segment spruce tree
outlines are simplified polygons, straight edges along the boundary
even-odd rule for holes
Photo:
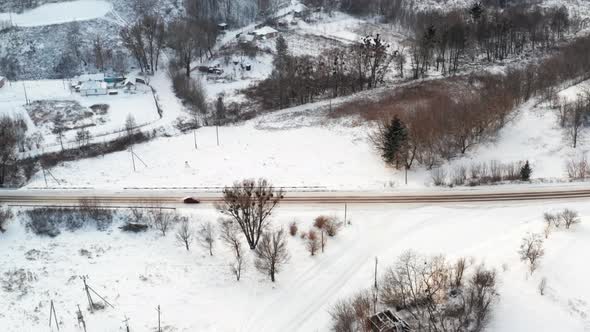
[[[396,168],[399,168],[400,162],[404,155],[403,151],[408,139],[407,129],[404,123],[396,115],[393,120],[389,123],[385,129],[383,140],[382,153],[382,159],[389,164],[395,164]]]
[[[532,173],[532,168],[531,168],[529,163],[528,160],[527,160],[520,170],[520,177],[522,181],[529,181]]]

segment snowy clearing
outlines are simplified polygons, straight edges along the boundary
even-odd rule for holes
[[[148,330],[157,325],[156,306],[161,305],[163,325],[177,331],[328,331],[330,320],[328,310],[335,301],[371,285],[374,256],[378,257],[382,267],[388,266],[405,250],[412,249],[424,254],[445,254],[450,259],[462,256],[471,256],[498,270],[500,281],[500,301],[494,312],[488,331],[583,331],[590,328],[588,320],[590,289],[584,279],[588,270],[576,254],[590,251],[590,207],[583,203],[544,203],[496,204],[479,207],[471,205],[441,206],[351,206],[348,216],[353,223],[328,242],[325,253],[310,257],[299,237],[289,239],[290,261],[278,275],[277,283],[273,284],[253,268],[251,260],[241,282],[236,282],[228,269],[231,253],[218,243],[213,257],[196,245],[188,252],[177,244],[172,233],[163,238],[153,230],[140,234],[125,234],[114,226],[106,232],[84,229],[73,233],[65,232],[52,240],[27,233],[18,222],[10,223],[0,242],[0,265],[4,271],[22,268],[36,275],[27,294],[19,298],[18,293],[1,290],[0,305],[6,309],[0,316],[0,323],[7,331],[46,330],[50,299],[54,300],[62,331],[78,331],[75,313],[77,303],[82,307],[89,330],[114,331],[121,329],[125,315],[130,318],[131,329]],[[583,223],[569,230],[555,231],[545,243],[546,255],[531,278],[517,254],[521,239],[528,231],[540,232],[543,226],[542,212],[572,207],[580,211]],[[295,219],[303,232],[311,226],[313,218],[320,214],[343,216],[339,207],[278,208],[274,225],[285,227]],[[89,275],[89,284],[115,306],[94,314],[88,312],[80,275]],[[219,216],[213,209],[185,210],[193,223],[214,220]],[[548,279],[547,295],[538,295],[537,286],[542,276]]]
[[[112,10],[112,4],[106,1],[100,0],[78,0],[59,3],[46,4],[20,14],[12,13],[0,13],[0,21],[12,21],[12,25],[23,27],[29,27],[61,24],[73,21],[81,21],[94,19],[102,17]]]

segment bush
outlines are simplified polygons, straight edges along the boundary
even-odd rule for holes
[[[446,184],[446,171],[442,168],[438,167],[431,170],[431,177],[433,182],[435,186],[445,186]]]
[[[6,231],[5,227],[8,222],[13,216],[13,215],[12,211],[8,208],[4,209],[1,207],[0,208],[0,233],[4,233]]]
[[[579,215],[577,211],[572,210],[568,209],[564,209],[564,211],[560,214],[560,218],[563,223],[564,224],[566,229],[569,229],[572,225],[580,223]]]
[[[335,217],[330,217],[322,215],[319,215],[314,221],[314,227],[324,231],[329,235],[331,237],[336,236],[342,225],[342,223],[338,222]]]
[[[111,225],[113,218],[113,211],[106,209],[102,209],[95,211],[91,214],[82,209],[70,208],[57,208],[45,207],[43,208],[34,208],[25,212],[28,218],[25,224],[26,228],[37,235],[46,235],[52,237],[59,235],[62,228],[71,231],[77,230],[89,223],[94,223],[97,230],[105,230]]]
[[[566,163],[566,169],[569,178],[575,180],[580,179],[584,179],[588,177],[590,173],[590,165],[585,154],[569,159]]]
[[[297,222],[293,221],[289,226],[289,232],[291,236],[296,236],[298,231],[298,229]]]

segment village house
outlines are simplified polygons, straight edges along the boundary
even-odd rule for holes
[[[279,34],[277,30],[273,28],[268,26],[265,26],[253,31],[253,35],[254,35],[256,39],[266,39],[275,37]]]
[[[80,94],[84,96],[105,95],[108,93],[108,89],[107,84],[106,82],[94,81],[84,81],[80,86]]]

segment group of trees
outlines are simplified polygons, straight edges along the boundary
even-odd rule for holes
[[[213,257],[214,245],[218,237],[231,251],[234,259],[229,265],[231,271],[239,282],[246,264],[246,254],[242,246],[241,234],[245,239],[247,244],[255,256],[254,265],[259,271],[269,276],[273,283],[276,279],[276,275],[289,260],[289,254],[287,250],[286,234],[282,229],[274,231],[270,228],[270,217],[273,211],[283,197],[282,191],[276,189],[265,179],[256,180],[244,180],[224,189],[222,202],[216,205],[219,212],[224,215],[217,226],[209,222],[201,223],[196,232],[185,218],[175,232],[177,241],[188,251],[194,239]],[[139,212],[133,213],[134,219],[141,219],[144,215]]]
[[[282,36],[278,37],[276,43],[276,52],[273,62],[273,70],[269,77],[247,91],[247,95],[252,99],[259,101],[265,109],[280,108],[311,102],[322,96],[335,97],[377,87],[382,84],[386,75],[395,56],[390,50],[390,46],[378,34],[374,36],[367,36],[360,42],[347,47],[331,49],[316,57],[308,56],[294,56],[290,54],[287,42]]]
[[[560,83],[575,79],[584,79],[590,71],[590,59],[579,55],[590,51],[590,37],[580,37],[537,64],[532,64],[522,68],[509,68],[504,75],[494,75],[490,74],[472,75],[465,82],[451,78],[435,82],[422,83],[421,102],[403,104],[398,101],[404,99],[404,93],[416,93],[413,88],[394,93],[378,101],[345,104],[339,107],[340,111],[347,112],[351,109],[363,109],[362,114],[378,114],[377,118],[381,118],[383,123],[375,135],[376,146],[382,153],[384,161],[391,162],[391,158],[383,153],[387,140],[387,128],[391,129],[396,115],[408,134],[394,160],[396,167],[404,165],[409,167],[416,161],[430,168],[445,160],[464,153],[475,144],[494,136],[510,117],[514,108],[521,103],[535,96],[551,99]],[[572,105],[563,125],[569,124],[572,139],[575,143],[581,126],[585,121],[585,103],[581,103],[577,107]],[[463,94],[458,99],[448,91],[456,91]],[[457,90],[453,88],[459,81],[461,88]],[[440,87],[441,83],[445,90],[441,92]]]
[[[120,32],[120,37],[125,47],[134,57],[141,71],[151,73],[157,71],[158,67],[161,50],[164,46],[165,38],[165,24],[163,18],[158,14],[152,14],[148,12],[142,16],[134,23],[128,26],[123,27]]]
[[[360,292],[351,298],[339,301],[332,308],[330,312],[333,320],[332,329],[337,332],[364,331],[373,331],[379,327],[371,317],[382,310],[392,310],[409,325],[398,330],[427,331],[457,331],[474,332],[483,330],[490,316],[491,311],[498,298],[496,271],[486,268],[483,264],[477,265],[471,260],[460,258],[450,263],[444,256],[424,257],[412,251],[408,251],[401,255],[392,266],[387,268],[383,277],[374,285],[373,289]]]

